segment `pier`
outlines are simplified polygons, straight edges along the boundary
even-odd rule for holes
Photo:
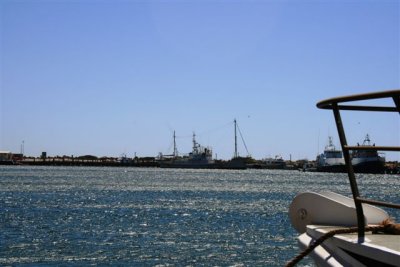
[[[24,157],[22,160],[14,162],[19,165],[44,166],[83,166],[106,167],[159,167],[159,163],[154,157],[132,158],[133,159],[127,158],[103,157],[99,158],[94,156],[86,155],[88,156],[72,157],[43,157],[39,158],[31,157]]]
[[[25,156],[21,154],[13,154],[10,152],[4,152],[0,158],[0,165],[14,165],[37,166],[77,166],[100,167],[162,167],[163,159],[158,157],[139,157],[129,158],[125,156],[121,157],[99,157],[88,155],[73,157],[75,156],[48,156],[45,152],[39,157]],[[216,164],[210,169],[275,169],[292,170],[311,171],[308,169],[304,169],[304,166],[315,166],[317,162],[304,159],[295,161],[285,161],[284,165],[269,164],[264,160],[258,160],[250,157],[242,158],[245,163],[245,168],[236,168],[233,166],[229,166],[231,161],[219,160],[215,160]],[[384,173],[389,174],[400,174],[400,163],[396,161],[385,162],[385,169]]]

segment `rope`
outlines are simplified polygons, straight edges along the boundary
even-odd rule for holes
[[[317,239],[302,252],[286,264],[285,267],[293,267],[318,246],[322,244],[326,240],[338,234],[345,234],[354,233],[358,231],[358,227],[349,227],[351,228],[338,229],[330,231],[325,234]],[[396,224],[389,219],[385,219],[380,225],[374,226],[365,226],[365,232],[373,231],[371,233],[385,232],[383,233],[391,234],[400,235],[400,224]]]

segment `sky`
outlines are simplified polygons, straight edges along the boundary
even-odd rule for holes
[[[316,108],[316,102],[332,97],[400,88],[400,1],[313,0],[301,1],[256,0],[176,1],[82,0],[22,1],[0,0],[0,149],[19,153],[23,144],[24,153],[29,156],[39,156],[45,150],[49,156],[63,155],[128,156],[154,156],[173,153],[173,134],[175,130],[178,152],[185,153],[191,152],[193,132],[199,144],[213,148],[214,158],[229,159],[234,155],[234,119],[236,119],[241,133],[238,138],[239,155],[244,156],[248,153],[257,159],[279,155],[288,160],[313,159],[327,146],[328,136],[332,136],[335,144],[340,146],[332,112]],[[343,118],[349,144],[361,143],[367,133],[376,145],[400,145],[400,122],[398,114],[366,114],[344,112]],[[400,160],[399,154],[386,153],[389,160]]]

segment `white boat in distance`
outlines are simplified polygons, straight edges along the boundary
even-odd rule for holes
[[[276,154],[275,158],[266,158],[261,161],[264,163],[263,168],[268,169],[285,169],[286,167],[286,163],[281,156],[277,155]]]
[[[400,205],[379,200],[368,199],[360,196],[350,153],[352,151],[393,151],[400,152],[400,146],[371,146],[366,144],[355,146],[348,146],[343,126],[340,111],[346,110],[390,112],[400,113],[400,90],[387,91],[341,97],[329,99],[318,103],[317,107],[323,109],[329,109],[333,111],[344,157],[353,199],[331,192],[306,192],[298,194],[292,202],[289,208],[289,215],[292,225],[301,234],[298,238],[300,248],[305,250],[285,266],[293,266],[309,253],[318,266],[400,266],[400,225],[391,221],[388,213],[377,206],[400,209]],[[394,106],[355,105],[351,102],[376,100],[374,99],[393,99]]]
[[[328,144],[325,148],[324,152],[317,156],[316,162],[317,164],[317,171],[324,172],[345,172],[346,168],[345,167],[345,163],[342,151],[337,149],[333,143],[333,139],[330,135],[328,138]]]

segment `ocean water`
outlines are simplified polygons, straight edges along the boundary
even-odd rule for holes
[[[296,239],[297,233],[292,229],[288,216],[288,208],[292,199],[300,192],[328,190],[351,196],[346,174],[305,173],[296,171],[276,170],[196,170],[141,168],[40,167],[10,166],[0,166],[0,266],[85,266],[95,265],[130,266],[282,266],[299,252]],[[366,192],[363,196],[399,203],[400,175],[360,175],[360,193]],[[313,266],[311,259],[305,259],[298,266]],[[396,220],[400,219],[399,214],[389,210]]]

